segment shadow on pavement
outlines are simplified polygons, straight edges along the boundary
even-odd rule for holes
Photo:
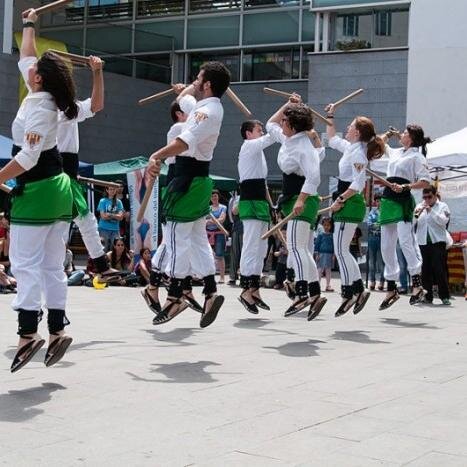
[[[383,318],[382,321],[384,324],[388,324],[400,327],[411,328],[433,329],[440,329],[439,327],[432,325],[428,325],[428,323],[418,322],[415,323],[411,322],[403,321],[399,319],[393,318]]]
[[[234,323],[234,327],[242,329],[252,329],[281,334],[290,335],[297,335],[297,333],[285,330],[285,329],[266,328],[265,326],[274,322],[272,320],[268,320],[253,318],[249,319],[240,319]]]
[[[43,413],[45,411],[35,407],[38,405],[43,404],[51,400],[53,391],[68,389],[60,384],[52,383],[42,383],[42,386],[33,387],[28,389],[20,390],[11,390],[4,394],[0,394],[0,421],[17,423],[29,420]]]
[[[329,338],[337,340],[343,340],[357,343],[366,344],[389,344],[392,342],[371,339],[367,331],[356,330],[354,331],[337,331]]]
[[[321,348],[317,344],[322,344],[326,343],[325,341],[315,340],[311,340],[296,342],[291,342],[277,347],[267,346],[261,347],[264,349],[269,349],[278,351],[282,355],[290,357],[304,357],[319,356],[318,350]]]
[[[179,346],[187,346],[196,345],[193,343],[183,341],[191,337],[201,330],[198,328],[179,328],[166,332],[162,332],[155,329],[144,329],[145,333],[151,334],[156,341],[165,342],[169,342],[175,344]]]
[[[171,364],[152,364],[154,368],[149,371],[152,373],[159,373],[165,376],[167,379],[153,379],[141,377],[131,372],[125,372],[130,376],[137,381],[168,383],[179,383],[183,384],[192,383],[209,383],[218,381],[205,369],[210,366],[220,366],[221,364],[211,361],[199,361],[197,362],[179,362]]]

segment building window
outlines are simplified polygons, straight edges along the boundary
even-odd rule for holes
[[[229,70],[231,74],[231,81],[239,81],[239,72],[240,56],[238,52],[228,54],[202,53],[194,53],[190,55],[190,74],[188,78],[188,82],[192,82],[196,77],[199,71],[200,66],[205,62],[210,61],[219,61],[225,64]]]
[[[291,79],[299,79],[299,62],[300,58],[298,49],[289,49],[281,51],[248,51],[244,53],[243,64],[243,76],[242,81],[286,80]]]
[[[346,15],[342,17],[343,21],[343,28],[342,35],[345,36],[358,36],[359,34],[359,16],[355,15]]]
[[[392,17],[392,13],[389,11],[382,11],[380,12],[376,12],[375,17],[375,34],[378,36],[391,36]]]
[[[170,55],[166,54],[161,55],[151,55],[137,56],[135,61],[136,65],[136,77],[138,78],[170,84],[171,82],[171,70]]]
[[[215,1],[209,0],[189,0],[189,9],[190,13],[200,13],[206,11],[230,11],[233,9],[237,9],[241,7],[241,0],[219,0]]]
[[[185,5],[185,0],[138,0],[138,5],[137,12],[138,16],[158,16],[181,15],[184,13]]]

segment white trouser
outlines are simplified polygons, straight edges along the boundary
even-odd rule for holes
[[[162,227],[162,240],[157,248],[156,252],[152,258],[151,262],[152,268],[160,272],[164,272],[167,266],[169,257],[168,254],[166,242],[167,228],[167,224],[162,224],[161,229]]]
[[[94,259],[100,257],[104,255],[104,249],[101,242],[96,219],[93,213],[90,212],[83,217],[77,217],[73,220],[78,227],[82,238],[88,252],[91,258]]]
[[[336,222],[335,224],[333,238],[334,250],[339,266],[341,282],[342,285],[352,285],[354,281],[361,279],[361,273],[357,261],[350,252],[350,244],[358,224],[345,222]]]
[[[213,252],[208,240],[206,232],[206,221],[204,217],[192,222],[181,223],[171,221],[167,222],[166,231],[166,243],[168,258],[168,263],[165,271],[168,276],[180,279],[183,279],[192,273],[196,276],[201,278],[215,274],[215,266]]]
[[[407,262],[408,271],[411,276],[421,273],[422,259],[420,249],[414,233],[412,222],[400,222],[381,226],[381,249],[383,260],[385,265],[384,276],[386,280],[396,281],[399,280],[399,274],[400,270],[396,250],[398,239],[403,254]]]
[[[10,236],[10,251],[11,269],[17,281],[17,293],[12,304],[13,309],[40,310],[41,306],[41,291],[45,300],[45,306],[50,309],[65,309],[67,293],[67,279],[64,271],[65,247],[65,236],[70,224],[62,221],[51,225],[41,226],[32,226],[12,225]]]
[[[309,244],[309,250],[312,256],[314,256],[314,247],[315,245],[314,240],[315,242],[314,234],[314,230],[311,230],[311,232]]]
[[[243,221],[243,227],[244,231],[243,236],[243,242],[240,260],[240,275],[247,276],[256,275],[260,276],[262,272],[265,256],[267,251],[268,243],[267,239],[262,241],[261,236],[267,231],[268,223],[257,219],[248,219]]]
[[[290,259],[291,267],[293,267],[295,272],[295,280],[298,281],[314,282],[319,280],[316,264],[309,249],[310,238],[313,234],[309,223],[301,220],[293,220],[287,223],[287,242],[288,256]]]

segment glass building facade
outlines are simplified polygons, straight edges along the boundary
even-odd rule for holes
[[[395,8],[384,2],[381,7],[375,7],[375,1],[364,11],[334,11],[329,15],[317,14],[309,7],[341,4],[346,10],[351,2],[344,0],[325,1],[292,0],[75,0],[66,9],[41,17],[41,35],[65,42],[70,51],[87,54],[94,53],[106,57],[106,70],[167,83],[174,81],[191,81],[201,63],[207,60],[221,60],[228,66],[235,82],[308,79],[308,53],[319,51],[323,35],[322,30],[331,32],[325,36],[326,44],[325,50],[406,46],[408,31],[408,6]]]

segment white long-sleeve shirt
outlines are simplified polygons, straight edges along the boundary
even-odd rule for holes
[[[368,164],[368,160],[366,154],[366,145],[361,142],[352,143],[336,135],[329,140],[329,146],[334,149],[342,153],[338,166],[339,172],[339,179],[346,182],[351,182],[349,188],[360,193],[364,189],[366,181],[366,174],[365,170]]]
[[[420,180],[424,180],[430,182],[431,180],[426,159],[419,151],[419,147],[411,147],[406,150],[403,148],[392,148],[386,144],[386,150],[383,158],[371,161],[371,169],[382,172],[386,171],[387,177],[400,177],[409,180],[411,184]]]
[[[19,61],[18,66],[23,76],[30,92],[23,101],[12,124],[12,135],[14,144],[21,147],[21,150],[14,158],[18,164],[26,170],[29,170],[37,164],[41,152],[52,148],[56,145],[56,141],[58,122],[58,114],[56,105],[53,96],[47,92],[31,92],[27,83],[28,68],[35,63],[36,57],[25,57]]]
[[[268,133],[258,138],[247,140],[244,141],[240,149],[238,163],[238,169],[240,182],[245,180],[267,178],[268,170],[264,153],[264,149],[276,142]]]
[[[447,204],[440,201],[436,201],[428,213],[425,208],[418,217],[416,227],[416,232],[417,240],[419,245],[427,245],[427,233],[429,234],[432,243],[445,242],[447,238],[446,229],[447,224],[449,221],[450,211]],[[422,202],[416,207],[415,211],[422,208],[423,204]]]
[[[193,157],[201,161],[208,161],[212,160],[213,152],[217,142],[223,118],[223,108],[219,98],[215,97],[210,97],[197,101],[187,120],[181,134],[177,137],[188,145],[188,149],[180,155],[183,156]]]
[[[286,137],[282,132],[280,125],[276,123],[268,122],[266,126],[267,131],[275,141],[281,143],[281,147],[278,154],[278,164],[280,168],[284,173],[289,174],[293,173],[306,178],[303,186],[301,192],[311,195],[317,194],[317,190],[320,183],[320,161],[318,152],[314,147],[309,138],[306,132],[300,132],[290,137]]]

